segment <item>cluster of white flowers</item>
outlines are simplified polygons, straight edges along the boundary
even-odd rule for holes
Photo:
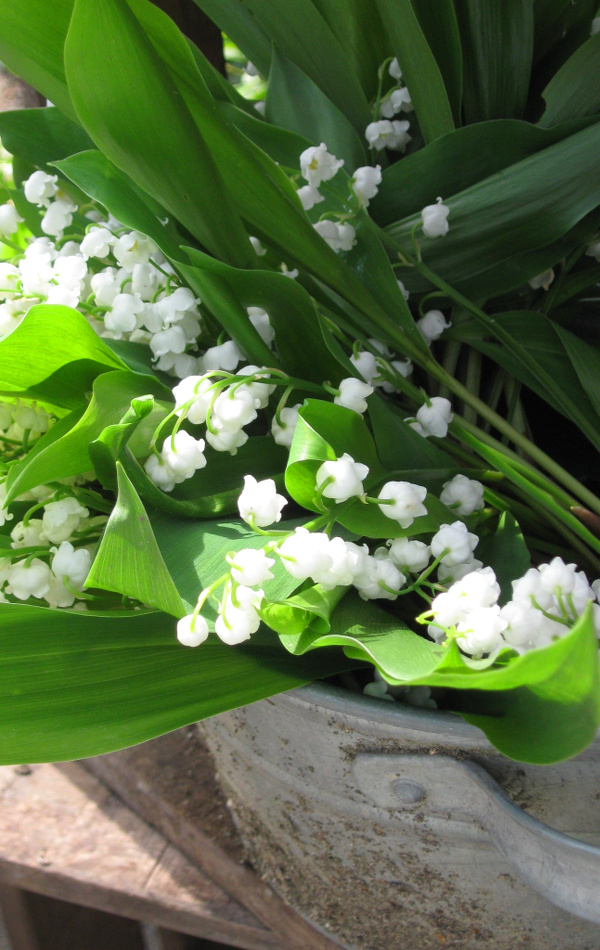
[[[265,408],[276,387],[273,383],[261,381],[271,375],[269,370],[251,364],[236,370],[236,376],[229,375],[228,371],[210,371],[202,376],[188,376],[174,387],[175,413],[179,418],[178,426],[185,420],[194,425],[206,424],[205,439],[214,450],[234,454],[249,439],[245,428],[257,418],[258,410]],[[191,477],[206,464],[204,439],[195,439],[186,431],[178,429],[164,441],[160,452],[149,456],[144,467],[151,480],[165,491],[171,491],[176,485]],[[289,410],[284,419],[273,418],[273,436],[281,444],[291,444],[295,422],[291,417],[296,410]]]
[[[20,399],[12,400],[0,400],[0,444],[18,446],[22,444],[26,432],[35,438],[48,430],[52,422],[52,418],[44,408],[38,405],[36,401],[27,401]]]
[[[46,486],[40,486],[18,500],[35,500],[34,510],[42,510],[42,517],[26,517],[15,524],[10,533],[12,553],[0,559],[0,599],[5,603],[8,596],[20,601],[34,599],[46,601],[53,608],[72,607],[77,600],[81,601],[84,583],[90,568],[95,544],[85,543],[85,536],[101,528],[107,519],[103,516],[90,518],[90,512],[72,495],[56,498],[55,492]],[[15,517],[2,509],[3,524]],[[6,497],[5,484],[2,484],[0,494],[2,500]]]
[[[32,239],[24,250],[0,265],[0,339],[6,337],[21,321],[31,306],[40,302],[64,305],[81,310],[99,335],[113,339],[124,339],[149,345],[158,368],[181,378],[204,369],[196,352],[196,342],[201,330],[200,301],[189,288],[182,286],[174,270],[151,239],[136,230],[132,231],[110,216],[105,220],[98,211],[90,211],[74,223],[77,206],[61,188],[57,177],[40,170],[33,173],[24,184],[25,198],[45,212],[39,224],[46,237]],[[14,234],[21,219],[12,204],[0,205],[0,234]],[[73,230],[73,237],[65,236],[65,230]]]
[[[584,572],[578,571],[575,564],[567,564],[558,556],[550,562],[528,570],[523,576],[512,582],[513,598],[500,608],[498,601],[501,591],[491,567],[481,567],[467,574],[434,599],[431,606],[429,632],[432,637],[440,642],[448,638],[455,638],[462,651],[476,657],[495,653],[504,647],[511,647],[520,653],[548,645],[569,631],[588,604],[592,602],[596,628],[600,635],[600,606],[597,601],[600,586],[597,581],[591,586]]]
[[[364,600],[379,599],[395,600],[408,582],[409,575],[417,575],[427,570],[432,555],[438,564],[462,564],[472,561],[472,551],[478,539],[461,523],[443,525],[429,544],[406,538],[392,539],[371,554],[368,547],[301,526],[277,540],[268,542],[265,549],[247,549],[227,556],[230,574],[217,583],[225,582],[225,592],[220,603],[216,631],[224,642],[235,643],[244,641],[258,628],[260,608],[264,595],[261,585],[272,578],[271,568],[277,558],[286,571],[300,583],[310,580],[325,590],[353,586]],[[323,462],[315,474],[316,494],[339,505],[353,498],[381,505],[381,510],[405,529],[428,511],[423,503],[427,494],[426,488],[406,482],[388,482],[382,488],[377,499],[367,499],[363,483],[369,473],[369,468],[345,453],[339,458]],[[250,526],[261,531],[279,522],[286,500],[278,491],[272,478],[259,481],[247,474],[238,502],[239,515]],[[186,645],[197,646],[208,637],[208,626],[197,610],[183,619],[178,624],[178,639]],[[211,589],[201,593],[198,603],[202,605]],[[474,501],[473,510],[480,505]]]

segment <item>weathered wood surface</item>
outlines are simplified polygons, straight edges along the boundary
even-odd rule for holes
[[[339,950],[340,944],[314,928],[290,908],[261,880],[243,864],[243,850],[215,779],[210,756],[194,729],[183,729],[150,742],[119,752],[85,760],[84,764],[133,809],[193,861],[207,876],[248,909],[253,915],[278,936],[281,950]]]
[[[28,768],[0,767],[0,883],[76,903],[248,950],[281,950],[282,940],[267,929],[259,920],[190,862],[156,830],[150,827],[79,763],[58,765],[41,765]]]

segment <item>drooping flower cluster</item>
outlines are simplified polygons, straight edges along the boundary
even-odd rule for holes
[[[512,598],[503,607],[499,605],[500,590],[493,569],[481,567],[471,572],[450,586],[448,590],[434,598],[431,606],[429,632],[434,639],[442,642],[446,637],[455,638],[462,651],[476,657],[495,653],[503,647],[511,647],[520,653],[545,646],[567,633],[587,606],[591,602],[597,628],[600,632],[600,606],[597,601],[597,594],[583,571],[578,571],[575,564],[567,564],[557,556],[550,562],[530,569],[521,577],[512,582]]]

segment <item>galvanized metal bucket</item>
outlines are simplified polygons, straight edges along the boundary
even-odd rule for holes
[[[290,904],[349,948],[369,950],[426,950],[437,948],[512,950],[600,950],[600,738],[578,758],[553,766],[526,766],[510,761],[494,750],[480,731],[451,714],[386,703],[323,684],[314,684],[202,722],[199,727],[216,760],[217,771],[250,858],[258,870]]]

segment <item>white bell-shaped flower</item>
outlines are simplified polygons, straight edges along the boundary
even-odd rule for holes
[[[180,429],[174,436],[169,436],[162,445],[161,455],[166,464],[176,473],[186,479],[190,478],[199,470],[206,466],[206,459],[204,453],[205,443],[203,439],[196,440],[188,433]]]
[[[33,558],[28,564],[26,560],[17,562],[11,566],[8,577],[7,592],[19,600],[24,601],[32,597],[40,599],[49,591],[52,574],[49,566],[39,558]]]
[[[365,137],[370,147],[379,150],[386,148],[393,150],[404,152],[408,144],[412,138],[408,132],[410,124],[407,120],[397,120],[383,119],[370,123],[366,128],[365,133]]]
[[[200,645],[208,638],[209,632],[208,625],[205,619],[200,615],[196,615],[190,614],[180,619],[177,624],[177,639],[183,645],[190,647],[195,647]]]
[[[250,321],[259,334],[264,343],[268,346],[271,347],[275,339],[275,331],[270,322],[268,313],[261,308],[257,307],[249,307],[247,310]]]
[[[42,537],[53,543],[58,544],[70,538],[73,532],[79,529],[82,522],[89,517],[89,510],[83,506],[73,497],[66,497],[57,501],[51,502],[44,507]]]
[[[69,541],[63,541],[56,551],[51,563],[52,572],[59,581],[67,581],[74,588],[81,589],[89,572],[91,564],[91,553],[86,547],[75,549]]]
[[[270,569],[275,563],[274,559],[268,557],[263,549],[246,548],[227,556],[226,559],[231,569],[231,575],[236,583],[250,587],[261,585],[274,577]]]
[[[186,417],[192,424],[201,424],[205,422],[208,409],[214,397],[213,380],[209,377],[193,375],[185,378],[173,388],[177,416],[181,416],[183,411],[182,407],[193,398],[195,399],[185,413]]]
[[[438,197],[435,204],[426,206],[421,212],[423,233],[429,238],[437,238],[441,236],[445,236],[449,230],[448,217],[450,212],[450,208],[442,203],[442,198]]]
[[[379,375],[379,370],[375,356],[369,350],[362,350],[350,356],[350,361],[366,382],[372,385],[374,378]]]
[[[433,537],[431,541],[431,552],[434,558],[440,557],[443,562],[448,565],[461,564],[469,561],[479,540],[475,534],[469,532],[464,522],[457,521],[450,524],[443,524]]]
[[[51,235],[59,239],[63,237],[64,230],[72,224],[73,217],[73,213],[76,209],[76,205],[66,196],[53,201],[48,207],[40,225],[45,234]]]
[[[300,406],[299,404],[293,407],[286,407],[281,410],[279,414],[279,420],[274,415],[271,425],[271,432],[276,443],[287,448],[291,447],[295,430],[298,422],[298,410]]]
[[[50,175],[40,170],[32,173],[24,183],[24,193],[27,201],[40,207],[47,207],[58,191],[58,177],[55,175]]]
[[[381,502],[386,502],[380,506],[380,511],[389,518],[397,521],[402,528],[408,528],[416,518],[426,515],[427,510],[423,503],[428,492],[425,487],[403,481],[391,481],[386,483],[380,491],[378,497]]]
[[[18,224],[24,220],[18,213],[15,207],[12,203],[5,203],[0,206],[0,235],[9,236],[15,233],[18,229]]]
[[[150,347],[153,353],[156,358],[170,354],[180,354],[185,351],[186,343],[185,333],[180,326],[176,325],[153,334],[150,343]]]
[[[107,258],[116,240],[115,236],[107,227],[91,227],[83,239],[80,246],[82,255],[86,258],[92,257],[102,259]]]
[[[281,513],[284,506],[288,502],[285,498],[277,493],[274,479],[264,479],[259,482],[251,475],[245,475],[244,480],[244,487],[238,499],[238,509],[241,517],[247,523],[252,523],[261,528],[269,526],[281,520]]]
[[[313,225],[317,232],[335,252],[351,250],[356,242],[356,233],[354,227],[347,223],[339,223],[326,219]]]
[[[374,198],[378,191],[378,187],[382,181],[381,166],[377,165],[375,166],[361,166],[354,171],[352,178],[352,189],[363,207],[367,207],[371,199]]]
[[[440,337],[445,330],[451,327],[451,322],[447,321],[442,311],[433,309],[429,311],[421,318],[417,322],[417,327],[428,344],[432,343]]]
[[[470,479],[462,474],[458,474],[444,484],[440,497],[442,503],[454,509],[460,516],[467,516],[484,507],[484,487],[479,481]]]
[[[202,360],[205,372],[213,370],[224,370],[227,372],[234,372],[240,361],[243,360],[243,355],[236,344],[232,339],[222,344],[209,348],[203,355]]]
[[[420,573],[426,569],[429,563],[430,557],[430,549],[428,545],[422,542],[405,538],[398,538],[393,540],[389,548],[389,556],[401,572]]]
[[[339,504],[353,497],[363,496],[364,492],[363,481],[369,473],[369,467],[363,464],[356,462],[348,453],[344,453],[339,459],[324,462],[319,468],[316,474],[316,488],[325,497],[333,499]]]
[[[366,400],[374,391],[372,386],[354,377],[350,377],[342,380],[339,384],[339,394],[334,397],[334,403],[354,411],[360,414],[364,413],[368,407]]]
[[[315,205],[323,201],[324,197],[320,193],[314,185],[309,184],[299,188],[297,194],[304,210],[307,211],[311,210]]]
[[[453,414],[450,402],[444,397],[430,397],[428,404],[427,403],[420,407],[416,414],[416,420],[423,430],[426,435],[441,438],[445,437],[447,433],[449,424],[453,418]]]
[[[332,179],[345,162],[337,158],[329,153],[325,144],[321,143],[318,147],[310,147],[303,151],[300,156],[300,163],[301,173],[305,180],[312,186],[317,187],[324,181]]]
[[[287,572],[300,581],[309,578],[322,577],[324,573],[331,569],[333,565],[333,559],[329,551],[329,539],[326,534],[319,532],[311,532],[302,527],[298,527],[292,535],[285,539],[276,552],[280,557]]]
[[[479,658],[501,647],[504,642],[503,634],[508,625],[507,621],[500,613],[500,607],[496,606],[487,607],[477,607],[470,611],[465,619],[457,623],[456,628],[458,633],[457,642],[462,651]]]

